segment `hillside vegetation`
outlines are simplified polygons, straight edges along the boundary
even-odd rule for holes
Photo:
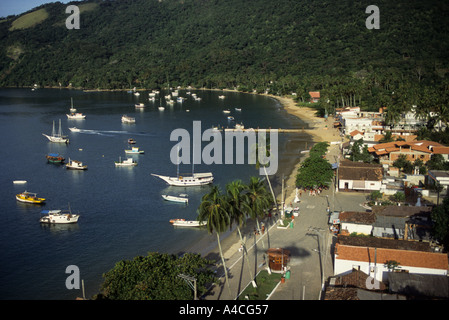
[[[395,1],[378,0],[376,4],[380,10],[380,29],[368,30],[364,24],[369,15],[365,11],[372,1],[292,0],[119,0],[73,2],[90,10],[82,10],[79,30],[65,28],[65,21],[69,15],[65,13],[66,4],[58,3],[46,4],[36,9],[48,11],[48,17],[40,23],[25,29],[9,30],[18,17],[9,17],[7,21],[0,24],[0,86],[29,86],[35,83],[44,86],[69,86],[88,88],[153,88],[176,85],[215,88],[238,88],[243,91],[265,91],[268,87],[271,93],[278,94],[297,92],[300,100],[307,100],[308,90],[320,90],[331,109],[342,105],[354,104],[373,109],[393,103],[391,93],[411,88],[417,92],[406,96],[417,100],[417,93],[436,91],[440,95],[448,89],[449,53],[449,4],[444,1],[399,0]],[[14,56],[10,48],[20,48]]]

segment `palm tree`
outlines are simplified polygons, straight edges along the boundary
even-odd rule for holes
[[[210,192],[206,194],[202,197],[202,201],[199,207],[198,212],[198,221],[206,221],[209,234],[211,234],[215,231],[216,232],[219,251],[221,257],[225,275],[225,277],[230,296],[231,295],[228,278],[227,270],[221,246],[220,239],[220,233],[225,231],[231,224],[230,217],[226,209],[227,205],[225,200],[218,187],[219,186],[213,186]]]
[[[260,228],[258,218],[260,217],[264,217],[266,210],[270,207],[273,202],[272,198],[267,190],[263,180],[257,177],[251,177],[246,192],[250,216],[256,220],[258,230],[260,233]]]
[[[254,279],[250,266],[246,246],[241,233],[240,227],[246,224],[247,214],[250,210],[248,203],[246,200],[246,194],[243,193],[246,187],[241,180],[236,180],[226,185],[226,192],[227,190],[226,201],[228,206],[227,210],[231,220],[231,224],[236,222],[236,226],[239,236],[243,251],[246,257],[248,270],[250,274],[251,279]],[[253,281],[253,286],[255,286],[255,282]]]

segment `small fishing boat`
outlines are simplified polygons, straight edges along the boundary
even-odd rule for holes
[[[69,158],[69,163],[66,164],[66,168],[68,169],[81,170],[85,170],[87,169],[87,165],[83,165],[82,161],[72,160]]]
[[[126,160],[121,160],[121,157],[119,157],[119,161],[115,161],[115,166],[136,166],[137,164],[138,163],[131,158],[127,158]]]
[[[80,132],[80,129],[79,129],[75,127],[71,127],[68,129],[72,132]]]
[[[66,159],[62,156],[56,153],[49,153],[46,157],[47,161],[51,163],[62,164],[65,160]]]
[[[140,93],[138,92],[134,92],[135,97],[136,96],[140,96]]]
[[[173,226],[186,227],[199,227],[204,226],[208,223],[205,221],[188,220],[182,219],[171,219],[170,222]]]
[[[223,109],[223,113],[228,114],[231,112],[229,109],[225,109],[224,111]]]
[[[14,179],[13,184],[25,184],[28,182],[25,180],[15,180]]]
[[[137,147],[132,147],[132,149],[130,150],[125,150],[125,153],[130,154],[143,154],[144,152],[143,150],[139,150],[139,148]]]
[[[21,193],[16,195],[16,199],[21,202],[27,203],[38,204],[42,204],[44,203],[46,199],[37,197],[37,194],[35,193],[25,191]]]
[[[225,99],[225,96],[223,95],[218,96],[219,99]]]
[[[121,119],[122,123],[135,123],[135,118],[127,116],[128,115],[123,115]]]
[[[163,199],[167,201],[169,201],[183,203],[187,204],[188,202],[188,195],[186,194],[179,194],[179,196],[163,195],[162,196]]]
[[[42,223],[53,224],[68,224],[77,223],[80,216],[80,215],[76,214],[72,214],[72,213],[70,209],[65,211],[61,210],[57,209],[59,210],[42,210],[40,213],[44,215],[38,220]]]
[[[70,113],[72,114],[67,114],[68,119],[80,120],[85,119],[86,115],[85,115],[81,113]]]
[[[235,108],[235,111],[241,112],[243,110],[240,108]]]
[[[135,144],[136,142],[137,141],[132,138],[130,138],[129,140],[128,138],[128,143],[131,144]]]
[[[51,136],[49,135],[43,134],[50,142],[61,143],[69,143],[69,139],[65,136],[62,134],[61,121],[59,118],[59,130],[56,134],[54,120],[53,123],[53,127]]]
[[[135,104],[135,108],[145,108],[145,104],[143,103],[138,103],[140,104]]]
[[[160,106],[158,107],[159,111],[163,111],[166,109],[164,107]]]
[[[229,116],[226,118],[230,121],[234,121],[234,117],[233,116]]]

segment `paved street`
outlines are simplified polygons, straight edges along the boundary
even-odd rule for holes
[[[279,285],[269,298],[273,300],[316,300],[320,298],[323,280],[333,275],[332,243],[334,238],[329,230],[327,209],[329,205],[330,211],[365,211],[361,204],[365,202],[367,194],[338,192],[331,188],[315,196],[302,193],[299,197],[301,201],[297,205],[300,209],[300,215],[294,219],[294,228],[278,229],[273,219],[265,222],[268,231],[263,235],[256,236],[250,232],[246,232],[245,240],[247,245],[249,264],[252,275],[267,267],[264,263],[264,254],[268,248],[282,248],[290,250],[291,254],[290,269],[290,278]],[[250,273],[247,260],[243,253],[238,251],[238,236],[234,236],[235,246],[225,255],[229,276],[229,285],[216,286],[211,290],[211,294],[204,298],[208,300],[234,300],[239,294],[251,281]],[[290,206],[295,196],[295,189],[294,182],[291,178],[286,185],[286,204]],[[338,145],[332,145],[326,157],[332,163],[338,159]],[[224,282],[224,276],[220,279]]]

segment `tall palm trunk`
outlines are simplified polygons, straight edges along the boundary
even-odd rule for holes
[[[247,267],[250,275],[253,287],[257,287],[257,285],[255,281],[254,282],[254,277],[250,267],[250,264],[248,254],[246,247],[246,243],[244,243],[240,228],[241,227],[237,226],[237,230],[239,235],[241,244],[243,249],[243,253],[246,258],[247,263]]]
[[[216,232],[217,236],[217,240],[219,249],[219,251],[222,261],[224,271],[225,275],[225,280],[228,288],[229,294],[231,297],[231,293],[228,276],[227,269],[224,257],[221,246],[220,237],[218,232]]]

